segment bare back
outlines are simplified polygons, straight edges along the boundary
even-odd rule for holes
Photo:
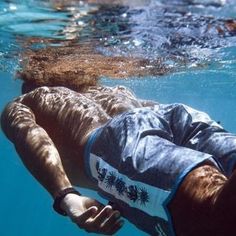
[[[25,120],[29,119],[27,126],[38,125],[44,129],[60,154],[60,158],[67,175],[72,183],[85,187],[88,185],[82,166],[83,166],[83,149],[89,135],[93,130],[107,122],[112,117],[120,113],[133,108],[142,106],[142,102],[138,101],[130,91],[121,86],[113,88],[112,87],[89,87],[84,93],[78,93],[72,90],[62,87],[41,87],[21,96],[8,105],[6,109],[5,115],[7,114],[8,125],[3,125],[6,133],[11,140],[15,143],[20,142],[22,136],[25,132],[14,133],[18,129],[10,129],[15,123],[19,123]],[[34,135],[37,144],[41,143],[43,147],[46,141],[44,136]],[[12,140],[16,135],[18,139]]]

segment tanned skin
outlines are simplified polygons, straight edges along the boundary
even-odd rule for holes
[[[105,123],[114,116],[122,112],[138,107],[155,105],[154,102],[138,100],[132,93],[123,87],[109,88],[96,86],[88,88],[83,94],[61,87],[41,87],[21,96],[9,104],[5,109],[1,118],[2,127],[6,135],[14,144],[24,164],[32,174],[54,198],[60,190],[76,185],[96,190],[96,186],[89,180],[84,171],[83,151],[88,137],[91,132]],[[236,172],[228,179],[215,167],[206,163],[192,170],[185,178],[169,206],[176,234],[192,236],[220,236],[227,235],[234,230],[234,221],[236,217]],[[120,213],[109,206],[104,206],[96,200],[83,196],[68,194],[60,207],[66,208],[75,201],[77,205],[75,209],[71,209],[69,215],[76,224],[87,231],[105,234],[112,234],[116,232],[122,227],[123,221],[120,217]],[[80,212],[73,216],[73,210]]]

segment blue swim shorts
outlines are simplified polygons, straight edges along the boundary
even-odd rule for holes
[[[109,201],[113,203],[123,216],[142,230],[151,235],[175,235],[169,210],[168,205],[173,198],[178,188],[185,177],[191,170],[204,163],[208,163],[222,170],[219,161],[213,158],[212,154],[192,149],[192,145],[197,149],[196,144],[196,140],[199,135],[207,129],[225,133],[222,127],[208,117],[205,113],[199,112],[183,105],[177,104],[161,105],[150,108],[137,108],[119,115],[113,118],[106,124],[102,127],[98,129],[90,136],[85,149],[85,154],[86,172],[97,184],[101,195]]]

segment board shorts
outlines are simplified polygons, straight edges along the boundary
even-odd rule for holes
[[[235,135],[228,133],[216,122],[212,120],[206,113],[195,110],[183,104],[172,104],[166,105],[160,104],[153,107],[136,108],[121,114],[111,119],[103,126],[92,133],[87,142],[84,155],[87,175],[97,184],[100,194],[110,202],[114,203],[115,207],[120,211],[122,215],[139,228],[151,235],[158,235],[162,236],[175,234],[171,216],[168,206],[186,175],[192,170],[202,164],[209,164],[215,166],[226,175],[229,176],[236,162],[236,139]]]

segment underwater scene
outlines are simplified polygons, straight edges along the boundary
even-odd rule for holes
[[[0,85],[2,89],[0,96],[0,111],[2,111],[7,103],[21,94],[22,78],[26,81],[34,80],[35,85],[39,86],[48,85],[56,78],[60,82],[62,77],[69,81],[75,81],[79,85],[93,85],[97,83],[108,86],[122,85],[131,89],[139,98],[153,100],[163,103],[183,103],[206,112],[216,121],[223,125],[225,129],[236,133],[236,0],[141,0],[89,0],[85,1],[67,0],[1,0],[0,5]],[[0,183],[1,187],[0,236],[11,236],[88,235],[68,219],[56,214],[52,209],[52,200],[50,196],[32,177],[23,165],[13,146],[1,130],[0,137]],[[147,235],[126,220],[122,229],[115,235]],[[91,195],[106,203],[100,196],[90,190],[80,189],[81,193]]]

